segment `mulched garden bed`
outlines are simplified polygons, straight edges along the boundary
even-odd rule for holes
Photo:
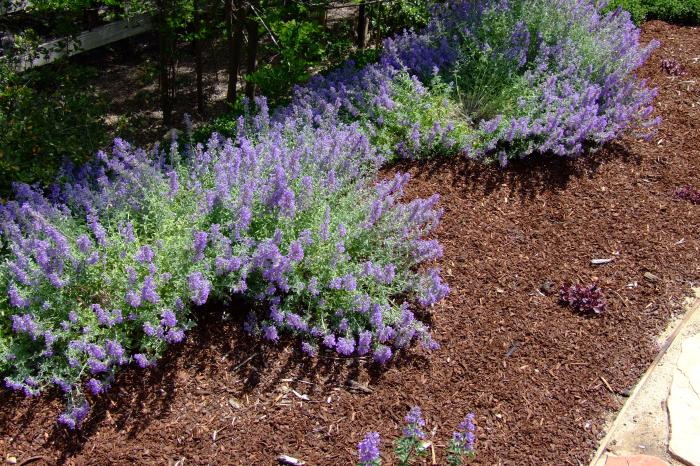
[[[200,324],[184,345],[171,349],[156,369],[147,372],[131,369],[121,372],[113,389],[99,399],[80,433],[69,433],[55,423],[63,404],[58,397],[27,400],[4,391],[0,396],[0,452],[3,460],[77,464],[273,464],[277,454],[287,454],[318,465],[354,464],[357,443],[367,431],[377,430],[385,441],[399,435],[403,417],[412,405],[421,405],[430,427],[437,426],[437,446],[443,445],[468,410],[478,413],[478,464],[585,464],[591,457],[608,415],[621,407],[624,397],[659,351],[655,339],[681,307],[682,299],[700,279],[700,207],[672,197],[677,187],[700,182],[700,29],[650,22],[644,25],[643,39],[657,38],[663,43],[640,73],[660,89],[656,109],[664,120],[653,142],[623,140],[577,163],[558,160],[513,164],[506,170],[458,160],[397,166],[385,171],[408,170],[415,176],[409,187],[412,197],[441,193],[445,216],[437,235],[446,249],[442,266],[452,290],[448,298],[435,307],[428,318],[442,347],[429,355],[414,349],[381,372],[361,359],[342,359],[323,354],[313,362],[299,357],[290,340],[274,348],[249,339],[240,329],[244,303],[230,303],[230,320],[203,309]],[[599,317],[585,317],[559,305],[556,290],[564,281],[598,282],[606,291],[607,312]],[[684,76],[672,77],[661,70],[661,59],[675,57],[688,71]],[[590,260],[613,257],[611,264],[592,266]],[[547,282],[556,285],[547,293]],[[435,449],[439,460],[444,449]]]

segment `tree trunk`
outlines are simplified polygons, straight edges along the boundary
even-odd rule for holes
[[[227,39],[229,60],[228,65],[228,72],[229,76],[227,94],[227,102],[232,105],[236,103],[238,78],[240,71],[242,53],[243,29],[245,22],[244,11],[241,4],[242,0],[226,0]]]
[[[361,0],[359,5],[359,9],[357,29],[357,47],[362,50],[365,49],[368,30],[368,25],[366,7],[365,0]]]
[[[246,73],[249,75],[255,72],[257,68],[257,59],[259,36],[259,31],[257,22],[250,14],[246,26],[248,36],[247,65]],[[245,93],[248,98],[251,102],[255,99],[256,87],[253,82],[247,81]]]
[[[194,0],[194,38],[193,43],[195,58],[196,85],[197,110],[200,115],[204,115],[205,111],[205,105],[203,83],[203,41],[201,27],[201,13],[200,9],[201,5],[201,0]]]
[[[158,2],[158,37],[159,59],[158,67],[159,71],[159,85],[161,109],[163,114],[163,125],[166,127],[172,127],[172,119],[173,107],[172,90],[173,83],[171,79],[173,64],[172,66],[173,57],[172,36],[167,26],[166,7],[163,2]]]

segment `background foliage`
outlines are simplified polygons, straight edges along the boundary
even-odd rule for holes
[[[700,0],[610,0],[608,9],[620,7],[630,12],[635,22],[639,24],[646,20],[657,19],[673,23],[696,24],[700,24]]]

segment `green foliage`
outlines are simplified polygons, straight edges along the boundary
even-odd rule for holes
[[[7,193],[13,181],[46,183],[53,179],[57,170],[65,159],[80,164],[89,159],[106,140],[105,128],[101,119],[104,104],[92,88],[86,87],[84,82],[91,73],[90,69],[53,65],[48,67],[17,74],[6,68],[0,72],[0,158],[0,195]]]
[[[620,7],[625,10],[629,11],[635,23],[639,24],[646,20],[657,19],[673,23],[694,24],[700,24],[700,0],[611,0],[608,6],[608,10]]]
[[[428,0],[399,0],[395,1],[390,1],[372,2],[368,5],[368,9],[370,24],[370,29],[374,35],[380,40],[383,38],[402,31],[407,28],[419,29],[426,25],[430,16],[430,6],[435,2]]]
[[[299,19],[284,20],[280,18],[271,22],[269,26],[274,37],[276,47],[274,60],[261,67],[253,73],[246,76],[246,80],[255,84],[263,95],[267,96],[272,105],[282,104],[286,99],[292,86],[303,82],[307,80],[311,72],[327,66],[329,57],[346,57],[351,45],[349,40],[335,38],[321,25],[316,22]]]
[[[409,466],[413,464],[414,455],[420,457],[427,456],[427,450],[420,439],[412,436],[404,436],[395,441],[395,450],[394,450],[399,466]]]
[[[365,127],[374,146],[384,153],[392,154],[398,151],[401,157],[428,157],[438,155],[451,155],[454,151],[454,147],[464,147],[473,131],[469,118],[451,96],[452,90],[451,86],[445,84],[436,76],[430,84],[429,90],[415,77],[411,78],[407,73],[401,73],[391,82],[391,105],[379,107]],[[378,127],[372,130],[373,124]]]

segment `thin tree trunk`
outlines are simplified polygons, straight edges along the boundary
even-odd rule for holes
[[[227,102],[232,105],[235,104],[237,96],[237,87],[242,55],[243,29],[245,23],[244,12],[241,4],[241,0],[227,0],[226,5],[227,9],[226,13],[227,21],[227,39],[229,55],[228,70],[229,77],[227,93]]]
[[[257,68],[257,60],[259,36],[259,31],[257,21],[249,15],[246,27],[248,36],[247,63],[246,73],[249,75],[255,72]],[[256,87],[254,83],[247,80],[245,94],[251,102],[255,99]]]
[[[159,61],[158,65],[159,71],[159,85],[161,109],[163,114],[163,124],[166,128],[172,126],[173,101],[172,96],[172,82],[171,78],[172,70],[172,40],[171,35],[167,28],[166,14],[164,2],[158,2],[158,31]]]
[[[357,29],[357,46],[360,50],[365,49],[368,30],[368,25],[366,7],[365,0],[361,0],[359,5],[359,9]]]
[[[203,83],[203,39],[201,36],[201,13],[200,9],[201,5],[201,0],[194,0],[194,31],[195,37],[193,42],[195,57],[196,85],[197,110],[200,115],[204,115],[205,111],[205,107]]]

